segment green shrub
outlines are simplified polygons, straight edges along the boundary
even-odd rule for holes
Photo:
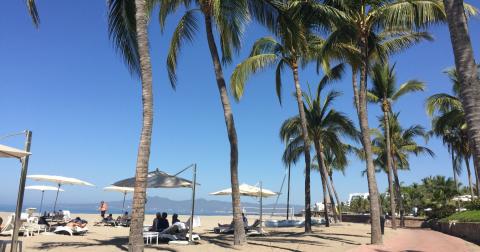
[[[440,207],[435,207],[431,209],[433,210],[426,212],[426,214],[428,219],[441,219],[449,216],[455,213],[456,211],[456,207],[452,205],[447,205]]]
[[[480,210],[480,199],[476,199],[476,200],[471,201],[465,204],[465,208],[469,210]]]
[[[468,211],[458,212],[451,215],[447,217],[440,220],[442,222],[454,221],[457,222],[479,222],[480,224],[480,210],[476,210],[472,211]]]

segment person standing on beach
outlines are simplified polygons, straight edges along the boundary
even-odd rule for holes
[[[106,202],[102,201],[101,200],[99,209],[101,214],[102,219],[105,218],[105,214],[108,209],[108,206]]]

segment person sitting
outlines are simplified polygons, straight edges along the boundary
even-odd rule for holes
[[[110,214],[105,218],[104,217],[104,221],[108,222],[113,221],[113,216],[114,215]]]
[[[173,214],[172,219],[172,225],[173,225],[178,222],[180,222],[180,220],[178,218],[178,214],[174,213],[176,214]]]
[[[222,224],[218,223],[218,227],[223,228],[232,228],[233,230],[234,224],[234,220],[231,220],[233,221],[229,224]],[[249,227],[248,226],[248,220],[244,214],[243,212],[242,215],[242,219],[244,227],[245,228]]]
[[[156,217],[154,220],[151,229],[150,227],[150,231],[158,232],[162,232],[163,230],[168,228],[170,226],[167,218],[168,214],[165,212],[161,213],[163,214],[158,213],[157,212]]]
[[[248,227],[248,220],[244,214],[243,212],[242,214],[242,219],[244,227],[246,230]]]
[[[85,228],[87,224],[87,221],[81,219],[80,217],[76,217],[76,218],[67,223],[66,226],[72,228],[78,227],[83,228]]]

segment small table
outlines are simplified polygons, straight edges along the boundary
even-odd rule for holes
[[[152,238],[156,238],[156,245],[158,245],[159,235],[159,233],[157,232],[144,232],[143,235],[144,239],[146,239],[146,244],[151,244],[152,240]]]

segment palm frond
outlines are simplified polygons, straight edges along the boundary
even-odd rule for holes
[[[113,42],[115,50],[122,55],[124,61],[132,75],[140,76],[140,63],[136,33],[135,10],[135,4],[134,0],[108,0],[108,31],[110,40]]]
[[[32,19],[32,21],[37,29],[40,23],[40,19],[39,14],[37,9],[35,0],[27,0],[26,3],[27,3],[27,7],[29,14]]]
[[[175,88],[177,80],[176,74],[177,62],[178,64],[177,57],[181,49],[183,43],[188,42],[193,42],[194,36],[198,30],[197,19],[195,15],[198,10],[192,9],[194,10],[188,10],[182,17],[176,27],[171,40],[166,63],[169,79],[171,84],[173,88]]]
[[[391,99],[393,100],[397,100],[400,97],[408,93],[414,92],[417,91],[424,91],[425,89],[425,83],[417,80],[410,80],[400,86],[398,90],[393,94]]]
[[[231,77],[230,82],[230,87],[235,99],[238,101],[243,96],[245,83],[249,76],[265,68],[274,64],[279,60],[276,54],[260,54],[248,58],[241,63],[237,65]]]

